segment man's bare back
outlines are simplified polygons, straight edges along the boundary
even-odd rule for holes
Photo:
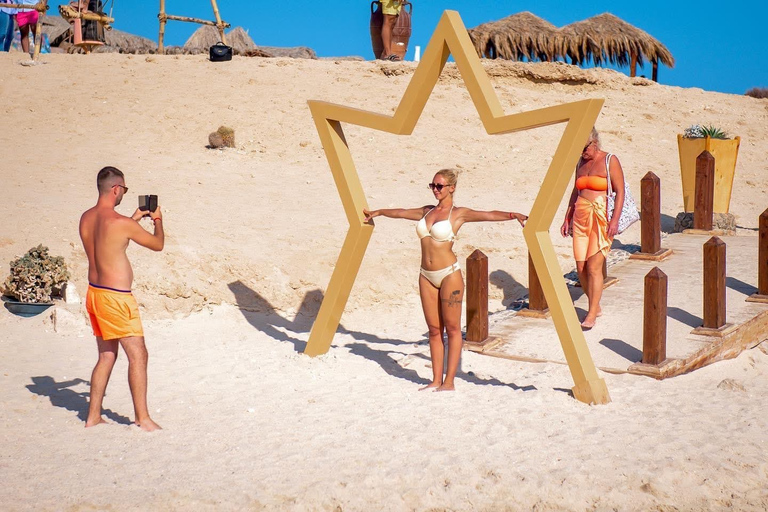
[[[117,357],[118,346],[122,346],[129,359],[129,381],[136,417],[135,423],[142,429],[150,431],[161,428],[149,416],[146,397],[147,387],[147,365],[148,357],[137,303],[131,292],[133,272],[125,251],[131,240],[154,251],[161,251],[164,245],[164,233],[162,225],[162,214],[159,207],[153,212],[144,212],[137,209],[132,218],[121,215],[114,210],[128,190],[122,172],[112,167],[106,167],[99,172],[97,179],[99,197],[96,205],[88,210],[81,216],[79,230],[89,265],[89,286],[86,298],[86,305],[97,342],[100,355],[92,374],[89,410],[86,428],[104,423],[101,413],[102,403],[111,372]],[[149,233],[137,221],[148,215],[154,223],[154,233]]]
[[[125,290],[131,290],[133,278],[132,267],[126,255],[126,250],[131,240],[143,246],[156,251],[162,250],[164,243],[164,234],[161,223],[162,217],[160,208],[149,214],[155,223],[155,234],[150,234],[139,225],[136,219],[145,215],[138,209],[133,218],[121,215],[108,205],[97,204],[82,215],[80,222],[80,234],[89,262],[88,278],[90,283],[107,287]]]

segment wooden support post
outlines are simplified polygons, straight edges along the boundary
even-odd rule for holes
[[[43,0],[37,4],[41,7],[38,10],[38,20],[36,25],[35,38],[35,45],[33,55],[33,61],[37,61],[39,57],[41,50],[43,35],[42,26],[43,16],[48,8],[48,0]]]
[[[747,299],[747,301],[754,302],[768,303],[768,208],[759,216],[758,225],[759,234],[758,241],[758,291]]]
[[[667,275],[656,266],[645,276],[644,287],[644,312],[643,335],[643,355],[642,364],[659,365],[666,359],[667,304],[668,282]]]
[[[205,20],[198,18],[184,16],[170,15],[166,15],[165,18],[170,21],[178,21],[194,23],[204,25],[211,26],[219,28],[219,23],[215,22],[216,21]],[[227,23],[223,23],[224,28],[231,26]]]
[[[703,257],[703,327],[711,329],[720,329],[726,324],[726,243],[717,237],[713,237],[704,244]]]
[[[466,341],[478,343],[482,342],[488,338],[489,331],[488,320],[488,257],[479,250],[475,250],[466,260],[466,314],[467,320]]]
[[[655,59],[652,62],[652,79],[654,82],[658,82],[658,61],[659,60]]]
[[[661,248],[661,203],[660,180],[653,172],[648,172],[641,181],[641,251],[630,255],[630,259],[660,261],[670,255],[673,251]]]
[[[630,72],[630,77],[635,77],[636,75],[637,61],[637,54],[634,52],[631,53]]]
[[[696,158],[695,191],[694,214],[693,228],[708,231],[712,230],[713,222],[714,180],[715,176],[715,160],[711,153],[705,150]]]
[[[222,43],[227,44],[226,38],[224,33],[224,29],[226,24],[222,22],[216,0],[211,0],[212,5],[217,26],[220,36]]]
[[[608,275],[607,266],[607,259],[604,259],[603,268],[603,274],[604,278],[603,289],[607,288],[618,282],[618,278]]]
[[[215,21],[205,20],[198,18],[184,16],[170,15],[165,12],[165,0],[160,0],[160,13],[157,15],[160,23],[160,28],[158,46],[158,53],[164,54],[164,44],[165,24],[169,21],[178,21],[194,23],[216,27],[219,33],[219,38],[222,43],[227,44],[226,38],[224,30],[232,25],[222,21],[216,0],[211,0],[211,4],[214,12]]]
[[[529,297],[527,309],[521,309],[517,315],[536,318],[549,318],[549,309],[539,278],[529,251],[528,256],[528,293]]]
[[[532,260],[529,252],[528,254],[529,286],[529,309],[543,312],[547,310],[548,308],[547,302]]]
[[[160,12],[158,16],[160,25],[159,31],[158,52],[160,55],[164,54],[164,41],[165,27],[167,20],[165,9],[165,0],[160,0]]]

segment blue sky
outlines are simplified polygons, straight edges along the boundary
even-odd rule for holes
[[[665,84],[739,94],[753,87],[768,87],[768,66],[765,61],[768,14],[768,0],[751,0],[735,3],[702,0],[695,2],[674,0],[637,2],[596,1],[579,3],[545,0],[533,2],[513,2],[501,0],[413,0],[413,30],[407,58],[412,59],[414,45],[426,46],[443,10],[457,10],[468,28],[522,11],[529,11],[559,26],[609,12],[644,30],[667,46],[677,62],[672,70],[660,64],[659,81]],[[267,46],[310,46],[322,57],[352,55],[373,59],[369,32],[370,2],[353,0],[330,2],[307,1],[217,0],[224,21],[248,29],[256,44]],[[115,28],[157,40],[159,0],[114,0]],[[213,20],[210,0],[166,0],[167,13]],[[181,45],[199,25],[171,21],[166,28],[166,45]],[[637,73],[651,77],[650,64]],[[66,2],[54,1],[50,12],[55,13],[57,4]]]

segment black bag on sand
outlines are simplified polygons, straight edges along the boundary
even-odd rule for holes
[[[215,62],[229,61],[232,60],[233,51],[232,47],[226,45],[220,42],[210,47],[209,52],[209,57],[210,61]]]

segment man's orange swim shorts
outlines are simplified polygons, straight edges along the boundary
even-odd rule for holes
[[[86,308],[89,314],[94,335],[105,340],[110,340],[129,337],[139,337],[144,335],[139,314],[137,302],[130,291],[120,290],[89,284],[86,297]]]

